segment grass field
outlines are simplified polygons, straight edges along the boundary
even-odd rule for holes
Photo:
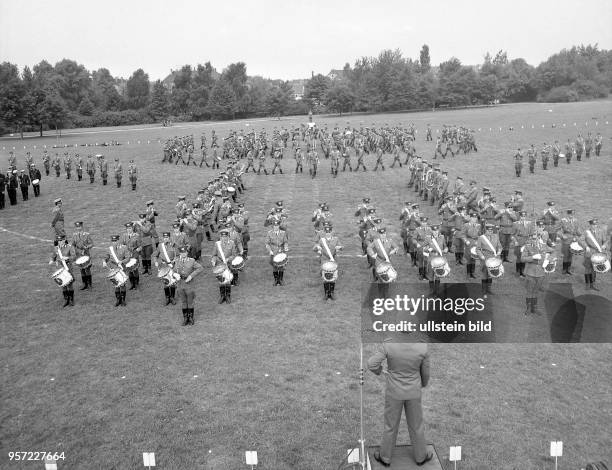
[[[170,226],[178,194],[192,198],[213,174],[212,170],[162,164],[159,140],[174,135],[209,133],[214,128],[221,137],[231,128],[273,128],[305,121],[299,118],[271,121],[190,124],[183,127],[88,130],[64,135],[59,143],[70,145],[119,140],[124,146],[69,149],[83,154],[103,152],[110,162],[119,156],[125,168],[132,157],[139,167],[138,191],[132,192],[125,176],[123,188],[90,182],[43,176],[41,197],[0,211],[1,243],[4,264],[1,355],[3,364],[0,469],[42,469],[42,462],[8,462],[8,451],[64,451],[66,460],[59,462],[58,469],[128,469],[142,467],[142,452],[155,452],[158,469],[244,469],[244,450],[258,450],[261,469],[335,469],[359,436],[359,369],[360,287],[371,276],[362,258],[353,213],[362,196],[370,196],[399,243],[398,217],[404,201],[416,199],[406,187],[408,172],[405,168],[376,173],[342,173],[334,180],[329,173],[329,161],[323,160],[320,176],[294,175],[292,159],[283,159],[284,175],[244,177],[247,192],[241,197],[251,217],[250,260],[229,305],[217,305],[218,289],[205,258],[205,272],[197,280],[195,327],[182,328],[180,306],[163,307],[163,290],[155,277],[141,276],[141,289],[128,292],[126,308],[115,308],[113,291],[100,264],[109,239],[144,208],[146,199],[156,199],[159,232]],[[593,460],[612,459],[612,373],[611,344],[432,344],[432,382],[424,394],[426,433],[448,467],[448,446],[463,445],[462,469],[550,469],[549,440],[563,440],[565,449],[559,468],[576,469]],[[441,161],[452,182],[458,174],[490,187],[500,202],[521,188],[528,211],[541,209],[552,198],[562,210],[572,206],[581,222],[597,215],[604,224],[612,215],[612,160],[612,105],[611,101],[558,105],[530,104],[464,111],[318,118],[320,125],[416,123],[418,153],[430,160],[435,145],[423,142],[427,122],[435,129],[446,123],[475,128],[479,152]],[[68,234],[76,220],[83,220],[96,245],[93,291],[79,292],[80,278],[77,272],[75,307],[62,309],[61,293],[49,278],[50,214],[55,197],[63,197]],[[515,179],[512,156],[516,147],[567,139],[592,128],[604,135],[603,156],[528,175]],[[335,230],[345,246],[335,303],[323,303],[317,259],[313,256],[311,214],[321,200],[330,203]],[[290,212],[290,260],[283,288],[273,287],[264,247],[264,216],[277,199],[283,199]],[[366,438],[368,446],[380,443],[384,381],[367,373],[364,388]],[[512,301],[501,310],[507,322],[526,329],[522,284],[514,275],[513,262],[496,289]],[[57,143],[55,136],[22,140],[1,139],[0,169],[5,169],[9,147],[27,145],[41,168],[41,146]],[[405,257],[394,262],[402,280],[416,282],[416,272]],[[580,260],[574,264],[574,294],[585,296]],[[612,300],[611,274],[598,277],[601,296]],[[450,281],[465,281],[465,270],[453,270]],[[402,429],[397,443],[408,442],[407,432]],[[18,165],[21,169],[25,150],[18,150]],[[366,359],[376,346],[364,345]],[[555,273],[550,282],[568,280]],[[204,253],[212,251],[212,243],[205,244]],[[435,218],[429,205],[423,211]],[[365,162],[372,169],[373,156]]]

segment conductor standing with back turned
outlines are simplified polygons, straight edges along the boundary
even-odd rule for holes
[[[390,466],[393,450],[395,446],[403,409],[405,411],[407,424],[416,463],[421,466],[433,458],[433,454],[427,452],[424,431],[421,400],[421,388],[427,386],[430,374],[429,354],[427,344],[423,342],[409,343],[395,343],[388,339],[383,342],[381,350],[375,353],[368,361],[369,370],[379,376],[383,371],[382,362],[387,359],[387,381],[385,399],[384,422],[384,428],[380,451],[374,454],[374,458],[385,467]]]

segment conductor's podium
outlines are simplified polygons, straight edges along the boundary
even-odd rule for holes
[[[436,450],[433,444],[429,444],[427,447],[427,451],[433,453],[433,459],[421,466],[417,466],[413,457],[412,445],[399,445],[395,446],[390,467],[384,467],[374,459],[374,453],[379,450],[379,446],[370,446],[367,450],[370,464],[372,470],[443,470],[444,468],[441,464]]]

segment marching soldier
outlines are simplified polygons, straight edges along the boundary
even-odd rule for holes
[[[78,181],[82,181],[83,171],[83,160],[79,153],[75,154],[75,165],[77,172]]]
[[[476,212],[472,211],[469,215],[469,221],[463,225],[462,232],[462,238],[464,242],[466,263],[466,272],[470,278],[475,279],[475,258],[471,250],[477,245],[481,231],[481,226],[478,222],[478,216]]]
[[[88,158],[86,164],[86,170],[89,176],[90,180],[90,184],[93,184],[95,179],[96,167],[96,163],[93,159],[93,156],[89,153]]]
[[[115,176],[116,180],[117,188],[121,188],[122,176],[122,166],[118,158],[115,158],[114,171]]]
[[[441,178],[438,183],[437,190],[437,198],[439,201],[439,208],[441,207],[445,200],[447,200],[447,195],[452,201],[452,197],[449,194],[449,188],[450,182],[448,178],[448,171],[442,171]]]
[[[50,158],[48,154],[47,150],[45,150],[42,158],[46,176],[49,176],[50,172]]]
[[[456,213],[456,209],[453,204],[451,196],[447,196],[446,201],[441,207],[437,213],[442,217],[441,232],[444,237],[445,241],[445,245],[450,252],[453,240],[452,235],[453,219]]]
[[[218,169],[220,168],[221,156],[218,149],[218,145],[214,142],[212,146],[213,151],[212,158],[212,168],[214,169]],[[178,160],[177,158],[177,162],[178,164]]]
[[[526,218],[528,212],[524,211],[520,211],[519,216],[519,220],[515,221],[513,225],[513,232],[512,241],[514,244],[515,264],[516,272],[521,277],[525,277],[524,271],[525,267],[525,263],[522,259],[522,249],[529,241],[533,233],[536,233],[533,223]]]
[[[529,243],[522,247],[521,258],[523,263],[526,263],[525,273],[527,294],[526,297],[526,309],[524,313],[526,316],[530,313],[538,315],[541,313],[537,310],[538,291],[541,289],[545,273],[542,264],[547,254],[553,251],[542,243],[536,232],[531,234]]]
[[[518,218],[514,212],[510,202],[504,202],[505,208],[501,210],[495,215],[495,219],[499,224],[500,229],[498,233],[502,249],[501,255],[503,262],[509,262],[508,257],[511,241],[514,231],[514,223]]]
[[[274,286],[279,285],[284,285],[284,266],[278,266],[274,264],[273,259],[275,255],[288,252],[288,240],[286,232],[280,229],[280,220],[276,219],[273,222],[273,229],[267,232],[266,247],[270,255],[270,263],[273,267],[273,274],[275,281]]]
[[[125,245],[130,259],[129,261],[133,263],[131,259],[136,260],[136,263],[131,266],[126,266],[131,286],[129,290],[137,289],[139,282],[139,263],[140,253],[142,250],[140,238],[138,234],[134,230],[134,225],[131,221],[125,224],[126,232],[120,236],[120,244]]]
[[[235,229],[240,233],[243,249],[242,253],[245,260],[249,259],[248,258],[248,242],[250,241],[249,224],[248,225],[249,218],[248,211],[244,210],[244,203],[239,203],[237,208],[237,212],[233,214],[232,218]]]
[[[381,145],[376,146],[376,158],[377,158],[374,169],[373,171],[377,171],[379,164],[381,167],[383,172],[385,170],[383,160],[383,149]]]
[[[272,174],[275,174],[276,168],[278,168],[281,174],[283,173],[282,168],[280,164],[280,160],[282,159],[282,150],[279,146],[274,150],[273,155],[274,165],[272,170]]]
[[[600,152],[602,147],[603,138],[601,134],[601,133],[598,132],[595,138],[595,154],[596,156],[600,156]]]
[[[151,275],[151,256],[153,252],[153,244],[152,233],[153,227],[147,218],[147,213],[139,213],[140,220],[135,227],[140,239],[142,265],[144,269],[143,274]]]
[[[535,169],[535,167],[537,160],[536,151],[534,145],[535,144],[531,144],[530,148],[528,149],[527,154],[529,166],[529,170],[531,174],[533,174]]]
[[[585,154],[586,158],[590,158],[590,156],[593,146],[593,140],[592,133],[588,131],[588,135],[584,141],[584,146]]]
[[[258,175],[261,173],[262,169],[267,176],[268,174],[267,169],[265,165],[266,159],[265,149],[263,147],[259,149],[258,156],[258,166],[257,173]]]
[[[147,214],[146,220],[152,225],[151,231],[151,235],[156,247],[158,246],[159,240],[158,234],[156,230],[156,217],[159,215],[155,209],[153,199],[146,202],[147,209],[146,210],[146,216]]]
[[[177,222],[172,225],[173,229],[173,233],[171,235],[171,244],[177,251],[181,249],[179,248],[186,247],[189,251],[189,246],[188,239],[186,234],[180,231],[180,223]]]
[[[524,206],[524,201],[522,195],[522,191],[520,190],[515,190],[515,194],[511,198],[511,205],[515,213],[519,213],[523,210]]]
[[[28,169],[33,163],[33,156],[32,158],[30,151],[26,152],[25,161],[25,165]],[[590,133],[589,134],[590,136]]]
[[[431,258],[434,256],[439,256],[444,257],[444,254],[448,252],[448,248],[444,245],[445,241],[444,236],[439,232],[440,226],[436,224],[431,226],[431,232],[428,237],[424,240],[423,252],[425,260],[425,276],[429,281],[430,291],[435,294],[439,293],[440,280],[436,276],[431,263]]]
[[[83,222],[78,220],[75,224],[76,229],[73,235],[71,243],[75,251],[75,257],[78,258],[82,256],[89,256],[90,260],[87,265],[81,268],[81,274],[83,286],[80,290],[84,290],[89,287],[93,287],[92,283],[91,268],[91,250],[93,247],[93,243],[91,235],[83,230]]]
[[[70,282],[62,288],[65,301],[63,307],[69,306],[74,306],[74,281],[73,268],[72,264],[76,257],[74,248],[69,244],[67,243],[65,234],[63,235],[57,235],[55,239],[55,245],[52,256],[49,262],[50,265],[54,263],[57,267],[61,263],[65,265],[73,279]]]
[[[367,169],[364,164],[363,159],[365,154],[364,145],[362,141],[360,141],[360,142],[357,148],[356,147],[357,165],[354,171],[358,171],[360,167],[363,168],[363,171],[367,171]]]
[[[5,205],[5,194],[4,194],[6,183],[6,179],[5,175],[1,172],[0,173],[0,209],[4,209]]]
[[[343,147],[341,154],[342,154],[343,162],[343,166],[342,171],[344,172],[347,166],[348,166],[350,172],[353,172],[350,159],[350,155],[349,151],[347,147]]]
[[[196,296],[194,286],[192,279],[202,272],[203,268],[197,261],[187,256],[187,248],[183,247],[179,249],[179,256],[174,265],[174,271],[181,276],[178,282],[178,293],[182,300],[183,320],[183,326],[190,325],[194,325],[194,301]]]
[[[578,223],[574,216],[574,209],[567,209],[567,217],[562,218],[559,231],[559,236],[561,239],[561,250],[563,257],[563,269],[562,274],[573,275],[569,270],[571,266],[573,255],[570,249],[571,243],[576,242],[583,235]]]
[[[317,151],[313,148],[308,152],[309,174],[313,180],[316,176],[317,171],[319,162],[319,157]]]
[[[584,139],[580,133],[579,133],[575,143],[576,155],[576,159],[577,161],[581,161],[583,150],[584,152],[584,145],[585,147]]]
[[[52,162],[52,165],[55,170],[56,174],[56,178],[60,176],[61,165],[61,161],[59,156],[57,152]]]
[[[295,150],[295,157],[296,165],[295,172],[297,175],[298,171],[303,174],[303,167],[304,155],[300,147],[298,145]]]
[[[123,272],[127,262],[129,261],[130,257],[129,251],[125,245],[121,243],[119,235],[112,235],[110,239],[112,244],[109,247],[109,253],[107,253],[103,262],[103,267],[110,266],[111,269],[119,269]],[[115,307],[121,306],[126,306],[126,283],[119,285],[115,285],[115,295],[116,299]]]
[[[469,189],[465,196],[465,205],[468,210],[478,210],[478,194],[477,183],[475,180],[471,180]]]
[[[399,163],[400,169],[402,166],[402,164],[400,160],[400,146],[396,142],[392,151],[393,158],[393,162],[389,167],[394,168],[395,163]]]
[[[131,185],[133,191],[137,190],[136,189],[137,183],[137,175],[138,171],[133,159],[129,161],[128,171],[128,175]]]
[[[15,170],[17,169],[16,158],[13,151],[11,151],[10,150],[8,159],[9,161],[9,167],[11,171]]]
[[[541,152],[542,166],[543,170],[547,170],[547,166],[550,159],[550,147],[545,143],[544,142]]]
[[[101,177],[103,182],[103,185],[107,185],[108,173],[108,163],[105,158],[104,155],[96,155],[99,159],[99,164]]]
[[[72,165],[72,159],[68,152],[67,151],[64,155],[64,167],[66,174],[66,179],[70,179],[71,175]]]
[[[29,175],[25,173],[25,170],[21,170],[21,173],[19,177],[19,184],[21,191],[23,200],[26,201],[29,199],[29,191],[30,179]]]
[[[432,131],[431,126],[428,122],[426,132],[426,141],[433,141],[432,136]]]
[[[571,162],[572,157],[576,150],[575,149],[574,144],[570,141],[569,137],[565,145],[565,151],[566,163],[569,165]]]
[[[187,210],[183,219],[182,220],[182,226],[183,232],[187,237],[189,247],[188,252],[189,257],[196,259],[197,255],[197,252],[201,250],[201,246],[198,246],[197,239],[197,233],[198,223],[194,216],[192,210]],[[199,205],[196,203],[197,207]]]
[[[547,202],[548,208],[543,211],[541,219],[548,234],[548,240],[553,244],[556,240],[557,232],[558,228],[557,227],[560,220],[559,212],[555,208],[555,203],[556,202],[552,201]]]
[[[161,263],[165,266],[172,268],[174,261],[178,254],[178,250],[172,245],[170,238],[170,232],[163,232],[162,236],[162,240],[153,254],[153,259],[155,259],[155,265],[159,270],[159,264]],[[166,300],[165,306],[170,304],[175,305],[176,303],[175,299],[176,285],[169,286],[164,286],[164,292]]]
[[[479,236],[477,244],[477,253],[481,261],[482,289],[483,297],[487,299],[487,294],[491,294],[492,278],[490,275],[486,265],[486,260],[492,257],[497,257],[500,253],[502,248],[497,235],[493,231],[495,226],[488,222],[485,226],[485,233]]]
[[[188,210],[187,207],[186,200],[185,202],[186,198],[185,196],[180,196],[179,195],[177,204],[175,206],[176,219],[180,221],[185,218]]]
[[[338,148],[337,147],[330,151],[331,162],[330,166],[331,170],[331,174],[335,177],[337,177],[339,166],[339,162],[341,154]]]
[[[236,256],[240,254],[235,242],[230,237],[230,230],[227,228],[223,228],[219,231],[220,235],[220,240],[215,242],[211,259],[212,266],[214,267],[220,264],[226,265],[228,269],[231,269],[231,262]],[[237,278],[239,272],[232,270],[232,281],[228,284],[222,282],[219,286],[220,293],[219,302],[220,305],[224,302],[231,303],[231,285],[238,285]]]
[[[64,215],[62,207],[62,198],[58,198],[53,201],[55,206],[52,212],[52,219],[51,226],[54,230],[54,240],[61,236],[65,237],[66,235],[64,229]]]
[[[523,166],[523,156],[520,147],[517,150],[517,152],[514,157],[514,161],[515,171],[516,177],[521,177],[521,174]]]
[[[335,263],[338,251],[343,249],[339,242],[339,240],[332,232],[332,228],[331,224],[326,224],[324,228],[324,234],[318,241],[313,248],[313,251],[317,252],[320,259],[321,266],[325,262],[330,261]],[[324,278],[324,291],[325,295],[324,300],[330,299],[335,301],[334,293],[337,276],[337,269],[331,281]],[[323,277],[323,273],[321,270],[321,274]]]
[[[376,269],[382,262],[390,263],[390,256],[391,256],[398,252],[398,246],[392,239],[387,236],[385,227],[380,227],[378,230],[378,237],[369,244],[367,250],[370,257],[374,262],[374,266],[372,270],[374,280],[380,281],[378,278]]]
[[[35,197],[39,197],[40,193],[40,181],[42,177],[40,170],[37,169],[35,164],[33,162],[29,168],[29,175],[32,185]]]
[[[555,140],[555,141],[552,147],[552,151],[553,165],[554,167],[558,167],[558,165],[560,157],[560,146],[558,140]]]
[[[428,223],[428,218],[423,215],[420,219],[420,226],[415,230],[416,246],[416,256],[419,275],[418,279],[421,280],[428,279],[426,266],[427,260],[424,254],[424,250],[427,245],[427,240],[431,235],[432,230]]]
[[[463,228],[466,223],[469,222],[469,217],[466,215],[464,206],[457,206],[455,211],[450,220],[451,224],[451,229],[453,249],[455,254],[455,261],[456,265],[463,265],[462,260],[464,255],[465,243],[465,237],[463,232]]]
[[[604,253],[608,251],[607,236],[605,229],[599,226],[598,219],[594,218],[588,221],[589,227],[585,234],[585,241],[586,247],[584,255],[583,265],[585,269],[585,282],[588,288],[598,291],[600,290],[595,286],[596,274],[590,257],[595,253]]]

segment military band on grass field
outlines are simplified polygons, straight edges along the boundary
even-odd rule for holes
[[[396,281],[427,281],[434,296],[441,292],[441,283],[458,266],[465,266],[465,281],[480,279],[483,298],[494,293],[493,282],[501,282],[506,272],[504,264],[514,261],[515,275],[525,281],[527,314],[537,313],[537,296],[545,278],[556,271],[557,259],[562,258],[562,275],[571,276],[574,256],[582,256],[586,288],[598,291],[596,276],[610,271],[611,226],[601,227],[597,218],[591,218],[586,226],[579,223],[572,208],[561,214],[552,200],[538,214],[525,212],[522,192],[517,190],[510,199],[499,204],[488,187],[479,188],[475,179],[466,183],[460,175],[452,182],[439,162],[429,162],[415,153],[415,127],[350,128],[320,129],[310,123],[291,129],[275,129],[269,139],[265,131],[233,131],[222,140],[212,131],[212,162],[208,165],[206,136],[201,139],[202,164],[216,168],[224,159],[227,167],[201,189],[191,203],[186,196],[178,196],[171,231],[162,232],[161,241],[156,228],[157,211],[152,199],[134,220],[126,222],[122,235],[112,235],[101,264],[110,270],[106,276],[115,288],[116,307],[127,305],[127,282],[132,290],[139,290],[140,276],[156,274],[164,293],[165,305],[175,305],[177,292],[182,302],[184,325],[194,324],[195,279],[203,270],[201,261],[204,242],[213,244],[210,256],[212,272],[219,284],[219,303],[229,303],[248,257],[250,237],[248,213],[238,199],[245,190],[241,175],[250,171],[262,175],[283,174],[282,159],[294,158],[294,173],[303,173],[303,164],[308,165],[310,178],[316,178],[320,157],[330,159],[333,178],[340,172],[367,171],[364,156],[377,159],[373,171],[385,171],[384,154],[392,154],[391,168],[407,167],[409,174],[408,188],[413,189],[417,200],[405,202],[399,213],[401,247],[367,196],[355,210],[362,254],[375,282],[386,284]],[[74,264],[81,270],[82,290],[92,289],[93,238],[78,221],[71,237],[65,235],[63,200],[55,199],[51,222],[55,242],[50,262],[59,269],[51,276],[62,289],[66,307],[74,305]],[[314,250],[319,260],[325,300],[334,300],[343,246],[335,232],[329,205],[322,202],[313,214]],[[289,256],[289,214],[282,201],[278,201],[265,217],[266,239],[258,241],[267,251],[275,286],[284,286]],[[433,160],[477,150],[472,130],[445,126],[436,142]],[[547,169],[549,154],[555,167],[560,159],[589,157],[593,148],[600,155],[602,135],[590,136],[567,144],[564,155],[558,142],[541,147],[542,168]],[[164,161],[195,165],[193,136],[169,138],[164,147]],[[13,201],[17,181],[41,180],[41,176],[28,152],[29,175],[18,175],[15,156],[10,154],[9,199]],[[108,178],[108,162],[101,154],[87,157],[85,167],[92,185],[98,169],[104,186]],[[74,163],[80,181],[83,167],[82,157],[65,153],[62,164],[68,180]],[[415,274],[400,272],[393,264],[400,251],[410,259]],[[48,176],[53,165],[59,178],[61,163],[57,152],[52,162],[46,150],[42,160]],[[132,190],[136,190],[138,170],[131,159],[127,170]],[[117,157],[112,168],[117,187],[121,188],[123,168]],[[517,177],[523,165],[520,148],[515,156]],[[526,153],[531,162],[538,153],[533,145]],[[275,163],[270,173],[265,165],[268,155]],[[426,141],[434,141],[429,127]],[[351,151],[358,160],[353,167]],[[454,267],[447,261],[454,254]],[[25,201],[29,194],[22,188]],[[35,197],[41,193],[35,185]]]

